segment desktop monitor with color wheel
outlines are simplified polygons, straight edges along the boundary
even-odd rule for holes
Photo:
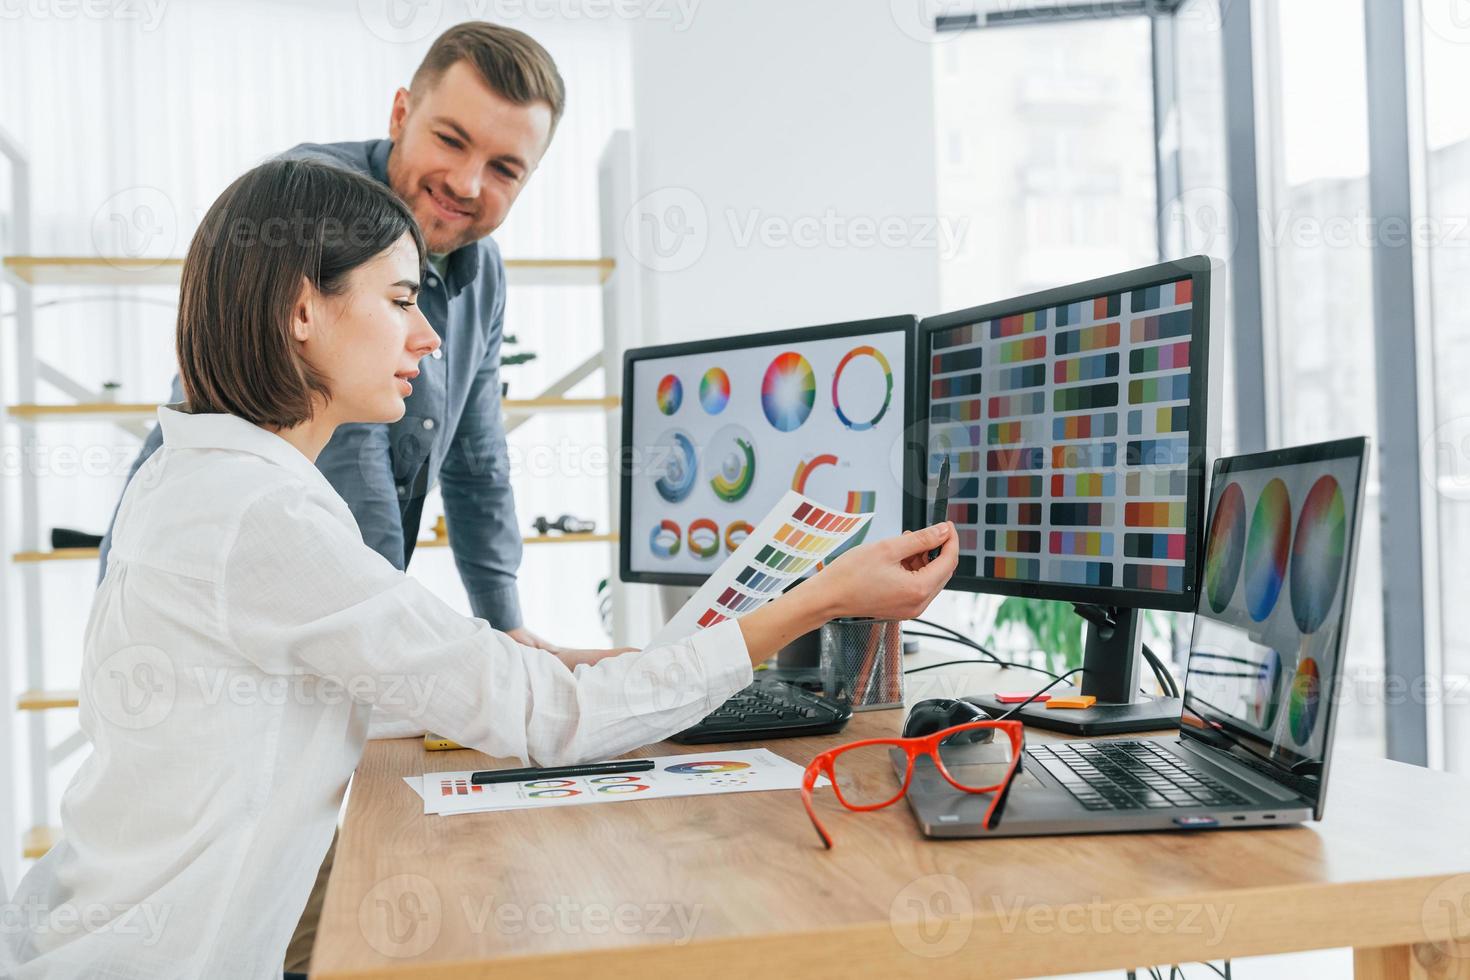
[[[628,350],[624,358],[620,476],[620,578],[626,582],[698,586],[727,558],[787,491],[795,489],[831,509],[874,514],[864,536],[873,539],[900,534],[922,500],[906,493],[905,470],[912,472],[923,443],[909,443],[913,420],[912,376],[916,318],[893,317]],[[811,694],[803,650],[793,650],[792,672],[762,671],[756,682],[673,740],[692,744],[828,734],[841,730],[853,713],[850,704]]]
[[[624,353],[620,522],[620,578],[628,582],[698,586],[722,563],[787,490],[795,489],[833,509],[875,515],[863,536],[874,539],[900,534],[918,498],[905,496],[903,455],[913,419],[911,374],[916,321],[911,315],[633,349]]]
[[[1141,731],[1178,725],[1181,707],[1177,698],[1140,695],[1141,610],[1193,611],[1197,599],[1207,448],[1218,444],[1210,408],[1210,259],[1192,257],[926,319],[919,324],[919,417],[927,450],[925,474],[930,497],[945,456],[951,462],[949,516],[960,532],[960,564],[948,588],[1071,602],[1087,626],[1080,692],[1097,698],[1092,708],[1058,710],[1030,704],[1015,715],[1030,725],[1077,734]],[[974,700],[1000,712],[1008,709],[982,693]]]

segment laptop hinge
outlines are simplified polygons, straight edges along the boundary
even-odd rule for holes
[[[1179,743],[1189,752],[1217,767],[1225,770],[1235,777],[1283,801],[1303,801],[1301,794],[1235,760],[1229,753],[1209,745],[1193,744],[1193,740],[1181,736]]]

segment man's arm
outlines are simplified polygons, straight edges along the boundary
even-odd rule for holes
[[[488,348],[474,378],[469,396],[440,474],[451,548],[474,614],[505,632],[523,627],[516,578],[522,555],[522,539],[516,516],[502,412],[499,371],[504,308],[504,279],[502,274],[494,303]]]
[[[125,483],[99,548],[98,584],[105,577],[109,552],[111,547],[113,530],[123,497],[135,476],[141,467],[162,445],[161,426],[155,425],[146,437],[138,455],[131,466]],[[184,397],[180,378],[175,374],[171,387],[170,403],[182,402]]]
[[[392,472],[389,451],[389,426],[381,423],[350,423],[339,426],[317,460],[318,468],[337,492],[348,504],[359,527],[364,542],[400,570],[405,569],[403,528],[399,499]]]

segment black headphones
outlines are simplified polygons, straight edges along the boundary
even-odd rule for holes
[[[973,721],[991,720],[993,716],[982,706],[969,699],[931,698],[916,703],[906,717],[902,733],[904,737],[920,737]],[[995,734],[993,729],[979,729],[950,737],[945,744],[976,744],[990,742]]]

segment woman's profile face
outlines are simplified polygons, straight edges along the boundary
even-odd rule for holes
[[[303,344],[303,356],[326,377],[332,397],[324,409],[337,423],[398,421],[405,412],[404,400],[411,392],[419,361],[440,346],[440,339],[416,305],[420,274],[419,254],[412,238],[407,233],[386,250],[350,272],[345,292],[330,296],[318,295],[312,305],[316,321]]]

